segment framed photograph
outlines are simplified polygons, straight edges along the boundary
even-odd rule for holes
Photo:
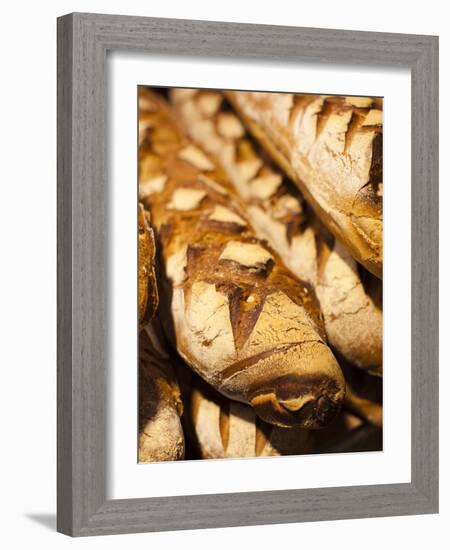
[[[434,513],[438,508],[438,37],[72,13],[58,19],[58,531],[76,536]]]

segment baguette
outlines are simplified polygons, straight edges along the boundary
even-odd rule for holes
[[[160,310],[167,331],[183,359],[215,389],[231,399],[251,405],[263,420],[277,425],[319,428],[328,423],[339,410],[345,393],[345,384],[341,370],[326,342],[320,310],[312,288],[292,275],[265,241],[258,239],[243,212],[242,206],[224,174],[209,157],[185,138],[179,129],[166,102],[147,90],[141,92],[152,109],[154,124],[148,130],[140,150],[140,195],[143,202],[151,211],[153,224],[161,250],[160,296],[165,305]]]
[[[279,254],[286,265],[295,275],[311,284],[314,288],[323,312],[326,332],[331,346],[350,363],[376,374],[382,374],[382,320],[381,301],[374,298],[366,289],[361,279],[357,264],[344,246],[333,238],[307,207],[298,189],[286,178],[257,145],[253,143],[239,119],[229,109],[222,93],[214,91],[172,89],[170,96],[179,120],[190,137],[218,160],[238,193],[247,205],[247,215],[260,236],[264,237]],[[374,284],[381,288],[381,280]]]
[[[356,260],[378,277],[382,277],[382,99],[273,93],[239,92],[227,92],[227,96],[255,137],[300,189],[326,227],[349,249]]]
[[[155,259],[155,245],[153,231],[149,224],[149,213],[145,211],[143,205],[139,203],[138,216],[138,295],[139,321],[140,330],[153,317],[158,305],[158,295],[156,278],[154,265]]]
[[[184,458],[184,437],[180,419],[183,409],[179,388],[174,372],[170,357],[164,350],[154,325],[150,324],[139,334],[139,462],[148,462],[178,460]]]
[[[194,376],[189,392],[190,398],[186,405],[186,432],[190,434],[196,452],[196,456],[203,459],[257,457],[307,454],[313,449],[314,431],[300,428],[283,428],[264,423],[255,414],[253,409],[247,405],[234,401],[229,400],[216,392],[199,378]]]

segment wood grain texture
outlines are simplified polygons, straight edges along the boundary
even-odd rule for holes
[[[411,334],[412,380],[412,480],[416,488],[429,498],[436,512],[438,508],[438,482],[439,458],[438,445],[439,433],[438,429],[439,397],[438,391],[439,307],[439,246],[438,211],[439,136],[438,57],[438,41],[436,37],[420,54],[411,68],[412,78],[412,124],[411,128],[412,142],[412,232],[411,236],[412,248],[412,330]]]
[[[60,48],[58,64],[62,73],[59,79],[59,124],[58,147],[59,171],[58,218],[61,225],[58,237],[58,264],[59,270],[58,317],[61,324],[67,328],[58,331],[59,371],[58,425],[59,445],[58,475],[65,487],[60,492],[58,500],[58,529],[73,534],[79,531],[106,500],[106,412],[107,350],[108,288],[107,284],[108,260],[108,189],[106,177],[106,157],[105,136],[106,105],[105,50],[79,17],[73,15],[58,21],[58,38]],[[65,509],[69,501],[69,512]]]
[[[57,227],[57,278],[58,282],[57,299],[58,308],[57,339],[57,360],[58,364],[57,379],[58,402],[57,409],[57,427],[58,433],[57,456],[57,530],[69,533],[72,528],[73,506],[72,454],[72,386],[71,382],[72,372],[72,297],[71,289],[72,273],[72,193],[71,189],[72,151],[72,65],[71,52],[73,48],[72,37],[72,17],[68,16],[58,21],[58,51],[57,66],[58,100],[57,108],[58,116],[57,193],[58,212]]]
[[[86,14],[72,14],[58,19],[58,530],[74,536],[295,522],[379,516],[432,513],[438,510],[438,130],[438,37],[363,32]],[[269,60],[290,63],[305,61],[318,63],[384,65],[409,67],[412,72],[412,471],[412,483],[387,485],[121,500],[107,501],[106,401],[108,325],[103,321],[108,318],[108,185],[106,175],[106,51],[127,49],[148,53]]]

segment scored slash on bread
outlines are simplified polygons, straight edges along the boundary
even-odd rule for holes
[[[319,306],[311,286],[294,277],[285,267],[276,252],[256,236],[245,214],[242,204],[222,171],[211,159],[184,137],[164,100],[148,90],[140,89],[140,96],[147,106],[147,130],[140,147],[140,164],[141,200],[151,213],[153,226],[161,249],[160,310],[165,327],[181,357],[211,385],[227,397],[251,405],[259,416],[268,422],[282,426],[321,427],[329,422],[339,411],[344,395],[344,380],[339,365],[327,345]],[[157,178],[165,184],[147,194],[143,191],[145,183]],[[181,191],[184,201],[178,200]]]
[[[216,91],[171,89],[170,95],[177,117],[190,138],[215,157],[222,166],[237,192],[246,205],[246,214],[259,235],[266,238],[292,272],[300,278],[310,283],[314,288],[324,315],[325,327],[330,344],[349,362],[375,374],[382,374],[382,320],[381,301],[367,287],[366,280],[370,280],[371,285],[381,288],[381,282],[367,272],[362,281],[357,264],[347,249],[329,233],[308,208],[298,190],[248,135],[244,126],[225,100],[223,93]],[[361,107],[369,105],[369,98],[348,98],[347,100]]]
[[[251,132],[283,170],[298,186],[321,220],[332,233],[345,244],[357,261],[378,277],[382,278],[382,197],[383,193],[382,174],[382,100],[378,98],[363,98],[276,93],[248,92],[226,92],[227,96]]]
[[[252,408],[247,405],[227,399],[217,392],[183,364],[178,361],[176,373],[179,379],[184,403],[183,426],[190,446],[189,450],[190,456],[204,459],[258,457],[298,455],[322,452],[334,452],[339,449],[348,452],[380,448],[373,443],[381,437],[382,409],[373,391],[367,394],[367,389],[350,374],[350,379],[357,384],[349,397],[347,387],[345,407],[339,416],[328,426],[322,430],[307,430],[300,428],[283,428],[266,423],[256,416]],[[364,376],[368,376],[359,371]]]
[[[192,376],[188,387],[184,418],[184,424],[194,447],[195,455],[204,459],[225,458],[261,457],[288,455],[298,455],[311,452],[313,448],[315,431],[298,428],[283,428],[265,423],[256,416],[254,410],[247,405],[226,399],[196,376]]]

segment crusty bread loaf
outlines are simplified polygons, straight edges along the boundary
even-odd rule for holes
[[[188,393],[190,398],[186,403],[184,419],[187,426],[186,432],[190,435],[196,457],[207,459],[218,458],[234,458],[275,456],[305,454],[310,452],[313,448],[315,431],[298,428],[283,428],[265,423],[256,416],[254,410],[247,405],[227,399],[217,392],[196,376],[193,377]]]
[[[281,167],[298,186],[321,220],[334,235],[343,242],[357,260],[378,277],[382,276],[382,100],[369,98],[250,92],[227,92],[227,96],[250,130]]]
[[[165,319],[165,325],[182,358],[211,385],[227,397],[252,405],[259,416],[268,422],[282,426],[321,427],[331,420],[340,408],[344,395],[344,380],[339,366],[326,343],[320,309],[312,288],[295,277],[287,270],[277,254],[263,241],[256,237],[239,201],[224,174],[208,156],[186,139],[180,131],[166,103],[148,90],[145,99],[154,117],[140,148],[140,195],[143,202],[151,211],[153,223],[161,249],[160,299],[165,303],[160,310]]]
[[[320,230],[316,230],[316,238],[314,244],[317,261],[316,282],[314,286],[323,311],[327,335],[333,346],[345,360],[376,375],[382,375],[383,359],[383,319],[381,294],[382,282],[368,272],[364,273],[362,268],[357,265],[348,250],[338,241],[320,237]]]
[[[175,377],[170,357],[164,349],[159,335],[154,325],[150,324],[143,329],[139,336],[139,462],[165,461],[182,459],[184,455],[184,437],[180,419],[183,410],[179,387]]]
[[[307,207],[298,189],[251,139],[237,116],[231,111],[222,93],[217,91],[186,89],[173,89],[170,94],[177,116],[185,130],[194,141],[215,157],[222,166],[239,195],[246,203],[246,213],[259,235],[267,239],[273,248],[277,251],[288,268],[297,276],[313,285],[321,306],[329,342],[347,361],[377,374],[382,374],[382,321],[381,300],[374,299],[364,286],[356,263],[346,248],[332,237]]]
[[[139,204],[138,215],[138,291],[139,317],[139,325],[141,329],[153,316],[157,308],[158,300],[157,284],[154,266],[155,256],[155,245],[153,231],[149,224],[149,214],[144,208],[142,204]]]

